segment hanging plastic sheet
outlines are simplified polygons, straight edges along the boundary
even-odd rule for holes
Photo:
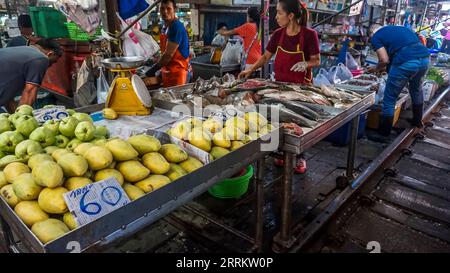
[[[121,17],[122,18],[126,20],[127,19],[131,17],[140,13],[149,7],[149,4],[144,0],[119,0],[119,13]]]
[[[99,7],[97,1],[85,1],[84,3],[80,3],[83,1],[69,0],[58,0],[56,4],[58,9],[64,14],[66,15],[69,20],[77,24],[82,30],[86,31],[90,35],[94,34],[100,24]],[[85,9],[86,7],[91,9]]]

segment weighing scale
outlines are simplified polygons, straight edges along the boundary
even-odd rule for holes
[[[150,108],[152,105],[151,97],[143,80],[137,75],[130,72],[143,65],[145,60],[143,57],[116,57],[102,60],[101,64],[112,72],[117,73],[117,75],[110,86],[106,102],[105,107],[114,109],[119,115],[149,115],[151,112]]]

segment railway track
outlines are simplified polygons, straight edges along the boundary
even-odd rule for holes
[[[397,138],[371,165],[373,172],[369,173],[367,168],[353,186],[358,191],[352,195],[345,196],[345,190],[342,197],[327,208],[331,216],[324,220],[323,213],[316,217],[316,221],[328,220],[324,223],[319,223],[315,226],[308,226],[301,234],[303,240],[289,251],[294,252],[439,252],[450,252],[450,98],[446,89],[427,110],[426,127],[423,131],[405,129]]]

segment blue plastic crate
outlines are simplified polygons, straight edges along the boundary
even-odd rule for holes
[[[339,146],[343,146],[347,145],[350,141],[351,137],[351,133],[352,121],[350,121],[332,133],[323,140],[325,140]],[[363,112],[360,116],[358,130],[358,139],[362,137],[363,137],[365,130],[367,118],[367,112]]]

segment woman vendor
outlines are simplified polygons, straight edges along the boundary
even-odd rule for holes
[[[243,39],[244,46],[243,63],[245,63],[245,69],[247,69],[257,61],[261,56],[261,45],[258,39],[258,29],[259,13],[257,7],[250,7],[247,11],[247,22],[244,24],[232,30],[227,30],[221,29],[217,32],[223,36],[227,36],[238,35]]]
[[[277,12],[276,19],[280,28],[273,33],[264,53],[253,66],[240,73],[239,77],[247,78],[255,71],[265,64],[275,55],[274,71],[276,81],[303,84],[311,84],[313,79],[311,69],[320,65],[320,53],[318,36],[316,31],[307,27],[308,15],[308,11],[305,4],[299,0],[279,0],[277,6]],[[295,173],[304,173],[306,170],[306,161],[301,157],[296,160]],[[276,160],[275,165],[283,164],[282,160]]]

